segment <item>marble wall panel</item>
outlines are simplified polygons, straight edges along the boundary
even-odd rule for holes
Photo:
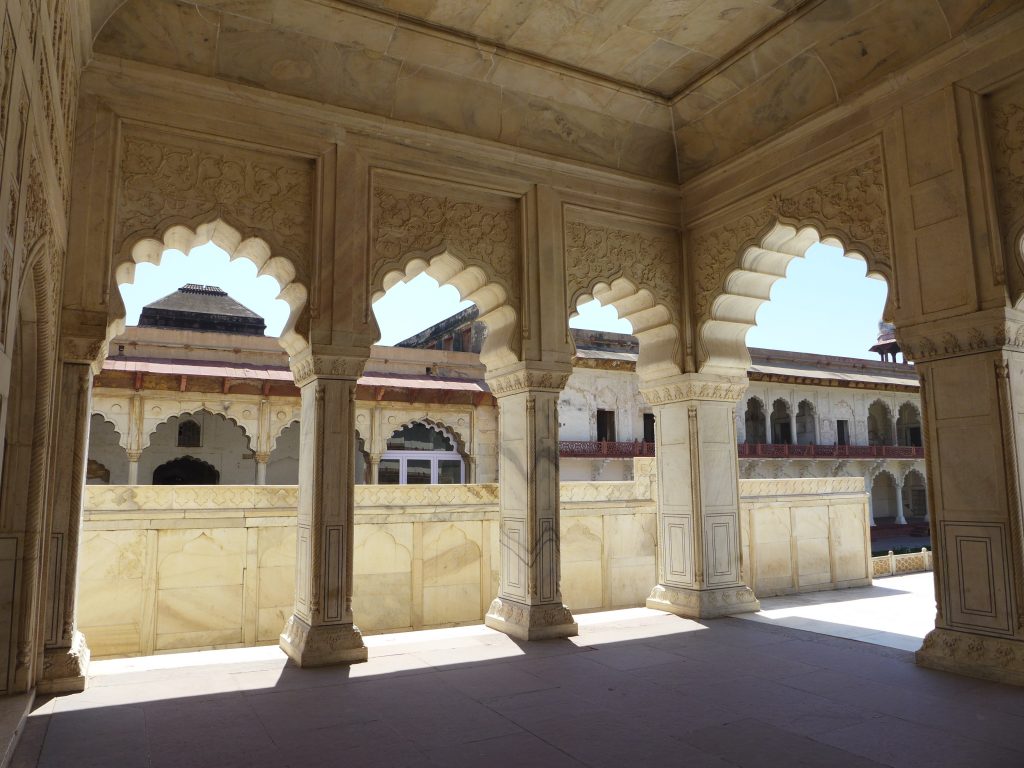
[[[429,626],[482,620],[480,570],[482,535],[481,522],[473,521],[457,523],[424,523],[422,535],[422,623]]]
[[[604,604],[604,569],[603,557],[604,549],[602,517],[569,517],[562,521],[561,544],[561,567],[563,600],[574,609],[583,610],[601,608]]]

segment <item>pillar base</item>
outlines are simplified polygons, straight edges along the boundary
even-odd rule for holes
[[[759,602],[751,589],[745,585],[724,588],[706,589],[701,590],[660,585],[659,583],[652,591],[646,602],[646,608],[666,611],[682,617],[697,619],[714,618],[761,610]]]
[[[281,648],[299,667],[313,667],[364,662],[368,657],[367,649],[363,643],[360,630],[353,624],[310,625],[304,620],[292,614],[278,640]]]
[[[578,635],[578,628],[569,609],[560,603],[548,603],[537,605],[530,605],[503,598],[496,598],[492,602],[484,619],[485,625],[491,628],[504,633],[515,639],[527,641],[571,637]]]
[[[82,692],[86,688],[88,676],[87,672],[90,659],[90,651],[82,632],[74,631],[70,647],[46,648],[44,652],[42,675],[37,684],[37,690],[41,693],[57,694]]]
[[[922,648],[915,653],[918,666],[1010,684],[1024,686],[1024,642],[965,632],[936,628],[925,637]]]

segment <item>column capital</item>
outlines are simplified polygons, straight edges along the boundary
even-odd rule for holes
[[[897,327],[896,334],[902,352],[907,359],[919,363],[974,354],[1004,350],[1024,352],[1024,312],[1008,308],[997,308],[918,324]]]
[[[271,454],[268,452],[254,452],[253,457],[256,463],[263,464],[268,464]]]
[[[290,359],[290,365],[296,386],[302,387],[315,379],[356,380],[362,375],[368,357],[331,354],[322,354],[307,348]]]
[[[711,376],[696,374],[682,374],[660,379],[641,381],[640,386],[641,394],[650,405],[660,405],[694,400],[736,403],[747,389],[747,377],[734,377]]]
[[[488,386],[495,397],[501,397],[534,390],[553,392],[560,392],[565,386],[572,371],[572,365],[561,363],[543,363],[529,362],[514,364],[486,376]]]
[[[102,360],[105,356],[106,339],[86,336],[62,335],[60,345],[60,354],[62,363],[69,364],[78,364],[92,366],[95,370],[102,365]]]

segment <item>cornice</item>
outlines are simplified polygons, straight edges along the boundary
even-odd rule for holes
[[[1024,351],[1024,312],[1002,308],[896,329],[896,335],[906,359],[919,363],[923,363],[981,353],[1003,351]]]

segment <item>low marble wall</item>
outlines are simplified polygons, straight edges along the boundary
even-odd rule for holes
[[[296,486],[88,486],[80,562],[79,624],[97,658],[275,642],[293,604]],[[498,500],[496,484],[452,486],[357,486],[353,598],[356,623],[367,632],[479,622],[498,587]],[[653,459],[636,459],[633,482],[568,482],[562,484],[562,580],[564,600],[575,612],[642,605],[656,579],[656,482]],[[794,590],[829,588],[806,567],[822,568],[817,559],[825,551],[832,585],[846,586],[862,553],[861,569],[868,569],[868,555],[848,535],[867,519],[866,493],[844,489],[850,479],[798,481],[805,494],[781,493],[778,481],[741,481],[744,510],[744,560],[769,595],[785,590],[776,574],[795,572]],[[796,527],[802,564],[793,571],[789,549],[774,544],[783,529],[769,522],[782,517],[783,508],[800,521]],[[817,537],[821,509],[828,510],[832,543],[823,550]]]
[[[808,478],[777,480],[741,480],[741,544],[744,579],[758,597],[862,586],[871,583],[869,508],[864,478]]]

